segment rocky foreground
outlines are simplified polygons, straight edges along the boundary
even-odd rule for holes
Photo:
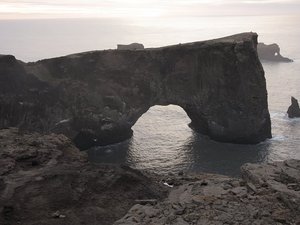
[[[232,178],[224,176],[207,174],[195,175],[171,175],[167,178],[144,173],[124,166],[102,165],[95,165],[88,162],[84,152],[80,152],[69,139],[62,135],[53,134],[43,135],[37,133],[25,134],[14,128],[0,130],[0,224],[7,225],[73,225],[86,224],[90,225],[123,224],[147,224],[151,225],[170,224],[186,225],[191,224],[282,224],[300,224],[300,161],[294,160],[263,165],[247,164],[242,167],[242,178]]]
[[[20,134],[16,128],[0,130],[0,225],[77,225],[81,224],[94,225],[110,225],[125,214],[137,199],[159,199],[165,196],[165,190],[158,184],[138,171],[126,167],[105,165],[93,165],[87,162],[86,155],[73,146],[70,140],[63,135],[41,135],[37,133],[29,134]]]
[[[172,188],[168,197],[164,201],[151,205],[134,205],[124,217],[115,223],[115,225],[149,224],[154,225],[190,225],[188,224],[203,225],[244,224],[254,225],[279,224],[300,224],[300,162],[295,159],[270,165],[245,164],[242,168],[243,179],[237,179],[219,176],[213,176],[191,182]]]

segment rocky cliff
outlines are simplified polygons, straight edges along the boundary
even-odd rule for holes
[[[85,152],[80,152],[72,143],[70,139],[60,134],[42,135],[38,133],[20,133],[18,128],[0,129],[0,225],[35,225],[39,224],[48,225],[78,225],[89,224],[110,225],[125,214],[132,205],[144,199],[159,199],[165,196],[164,186],[155,182],[151,177],[147,177],[140,172],[125,166],[109,165],[94,165],[89,163]]]
[[[151,106],[173,104],[181,106],[190,118],[192,127],[199,132],[219,141],[238,143],[257,143],[271,137],[271,128],[267,100],[266,84],[263,69],[257,54],[257,33],[245,33],[219,39],[137,51],[125,50],[111,50],[87,52],[25,64],[17,60],[12,56],[0,56],[0,128],[15,126],[25,130],[62,133],[72,138],[77,146],[84,149],[94,145],[104,145],[121,141],[130,137],[132,133],[131,128],[143,113],[147,111]]]
[[[112,225],[145,225],[153,224],[158,225],[175,224],[179,225],[254,224],[260,225],[289,224],[300,224],[300,160],[291,160],[269,164],[247,164],[242,167],[242,178],[232,178],[220,175],[204,174],[193,175],[189,174],[170,174],[164,177],[135,170],[125,166],[101,164],[95,165],[87,162],[85,152],[80,152],[66,136],[54,134],[44,135],[37,133],[20,133],[18,128],[0,129],[0,225],[54,225]]]

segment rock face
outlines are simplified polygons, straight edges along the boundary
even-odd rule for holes
[[[167,224],[186,225],[211,225],[234,224],[252,225],[253,224],[269,225],[278,224],[300,224],[300,160],[288,160],[288,161],[262,165],[254,164],[247,164],[242,167],[242,175],[243,179],[236,179],[214,175],[203,177],[195,181],[190,181],[178,186],[173,187],[168,197],[163,201],[153,205],[148,204],[144,205],[138,204],[132,207],[124,217],[115,223],[115,225],[144,225],[148,224],[163,225]]]
[[[276,62],[292,62],[294,61],[290,59],[282,56],[280,53],[280,48],[278,44],[273,44],[267,45],[263,43],[258,43],[258,54],[261,60],[273,61]]]
[[[291,97],[291,106],[289,106],[287,113],[289,118],[293,118],[300,117],[300,110],[298,102],[298,100],[293,97]]]
[[[96,145],[104,145],[118,142],[129,138],[132,134],[131,128],[141,116],[152,106],[174,104],[182,107],[191,119],[191,126],[197,131],[219,141],[238,143],[257,143],[271,137],[271,127],[267,101],[266,83],[262,66],[257,55],[257,33],[246,33],[219,39],[138,51],[122,50],[112,50],[88,52],[40,61],[26,64],[16,60],[13,56],[0,56],[0,128],[12,126],[27,130],[62,133],[73,139],[77,146],[83,149]]]
[[[37,133],[23,134],[16,128],[0,129],[0,225],[35,225],[39,224],[48,225],[78,225],[89,224],[110,225],[125,214],[135,203],[139,199],[159,199],[165,197],[165,191],[163,187],[154,181],[151,177],[147,177],[140,172],[124,166],[100,165],[95,165],[88,163],[85,153],[78,150],[66,136],[57,134],[43,135]]]
[[[187,174],[175,175],[169,174],[167,178],[135,170],[125,166],[101,165],[95,165],[87,162],[85,152],[81,152],[72,144],[71,140],[63,135],[52,134],[44,135],[37,133],[22,133],[19,128],[0,129],[0,225],[14,225],[18,224],[27,225],[84,225],[88,224],[99,225],[147,225],[151,224],[160,225],[172,224],[189,225],[201,224],[205,225],[226,224],[259,224],[263,225],[286,224],[300,224],[300,160],[290,160],[268,164],[245,164],[242,168],[242,178],[232,178],[220,175],[204,174],[193,175]]]
[[[128,45],[118,44],[117,47],[118,50],[140,50],[144,49],[144,45],[139,43],[132,43]]]

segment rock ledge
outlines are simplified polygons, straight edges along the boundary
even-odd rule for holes
[[[266,225],[283,224],[300,224],[300,160],[290,160],[269,164],[247,164],[242,167],[242,179],[210,174],[200,174],[196,175],[186,174],[171,175],[163,177],[135,170],[125,166],[117,166],[103,164],[95,165],[87,162],[85,153],[80,151],[63,135],[52,134],[44,135],[37,133],[22,133],[18,128],[0,129],[0,224],[7,225],[14,225],[18,224],[27,225],[82,225],[86,224],[101,225],[109,225],[115,223],[115,225],[162,225],[173,224],[183,225],[248,224]]]
[[[237,179],[215,175],[199,178],[199,180],[187,182],[172,189],[167,199],[154,205],[134,205],[125,216],[113,225],[148,225],[152,224],[159,225],[212,225],[235,224],[251,225],[300,224],[300,160],[288,160],[284,162],[278,162],[271,164],[245,164],[242,168],[242,179]]]

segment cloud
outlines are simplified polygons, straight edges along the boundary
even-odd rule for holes
[[[213,0],[215,1],[207,0],[100,0],[49,0],[1,0],[0,5],[0,14],[2,18],[8,15],[37,18],[38,17],[54,18],[69,17],[90,17],[113,18],[122,18],[126,19],[135,18],[153,18],[174,15],[201,15],[227,15],[259,13],[287,13],[299,10],[300,4],[298,0]]]

